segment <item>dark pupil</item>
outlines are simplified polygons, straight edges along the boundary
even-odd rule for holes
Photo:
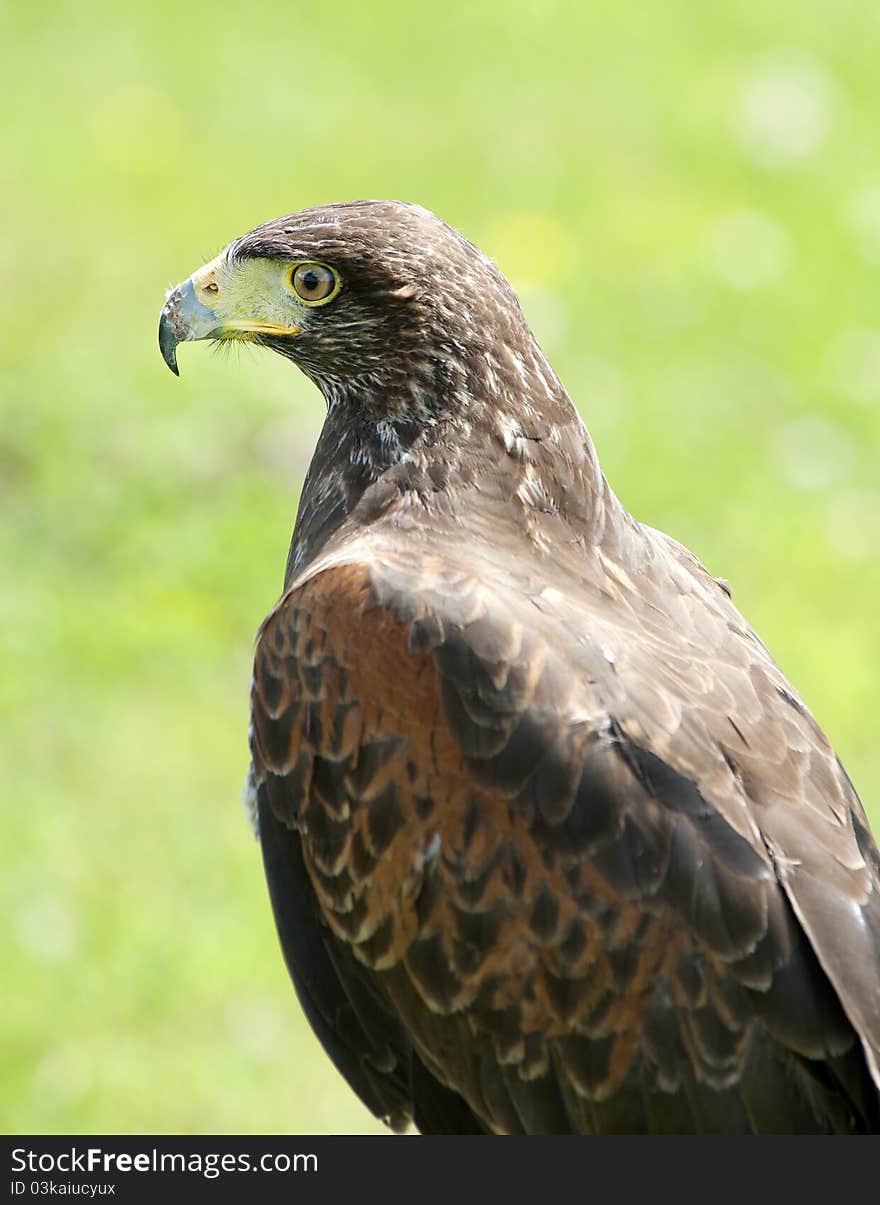
[[[306,292],[313,292],[317,290],[320,283],[320,279],[317,273],[313,270],[309,270],[302,275],[301,280],[301,284]]]

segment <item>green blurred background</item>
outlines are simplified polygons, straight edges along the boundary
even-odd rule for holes
[[[829,732],[880,828],[880,624],[880,142],[880,13],[874,0],[596,3],[268,3],[30,3],[0,2],[3,108],[0,120],[0,750],[3,1003],[0,1129],[45,1132],[379,1132],[308,1033],[278,955],[258,854],[238,801],[246,765],[247,698],[253,632],[278,593],[300,482],[323,416],[319,395],[287,364],[251,349],[230,357],[183,347],[179,382],[163,366],[154,337],[164,291],[257,222],[319,202],[368,196],[413,199],[437,211],[492,254],[517,286],[541,340],[588,422],[613,485],[636,516],[679,537],[734,586],[735,597]]]

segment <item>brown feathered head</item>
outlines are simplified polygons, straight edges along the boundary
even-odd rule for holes
[[[320,387],[328,406],[327,418],[305,483],[290,562],[298,567],[339,528],[369,486],[377,486],[367,501],[413,496],[457,511],[469,504],[467,490],[475,487],[483,513],[495,497],[502,514],[537,532],[535,516],[558,515],[581,531],[593,523],[601,476],[587,432],[530,330],[513,290],[493,262],[453,228],[420,206],[391,201],[360,201],[322,206],[268,222],[240,238],[168,295],[159,326],[159,343],[166,362],[175,373],[177,344],[191,340],[244,340],[266,346],[295,362]]]
[[[160,322],[160,344],[165,360],[175,373],[177,343],[195,339],[242,339],[265,345],[294,361],[331,396],[362,386],[382,389],[389,401],[402,389],[408,394],[440,393],[496,354],[498,346],[528,348],[533,340],[512,289],[492,262],[453,228],[420,206],[389,201],[359,201],[318,207],[271,221],[231,243],[226,250],[170,293]]]

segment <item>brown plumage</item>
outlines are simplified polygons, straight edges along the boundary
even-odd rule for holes
[[[301,1003],[326,1050],[367,1106],[397,1128],[411,1120],[426,1133],[877,1132],[880,1126],[880,864],[861,803],[826,738],[720,584],[680,544],[632,519],[608,487],[585,428],[530,332],[509,284],[476,248],[425,210],[395,203],[363,202],[314,209],[258,227],[169,297],[159,338],[168,361],[183,338],[247,336],[295,360],[322,389],[329,411],[303,490],[282,597],[259,633],[253,683],[251,792],[281,944]],[[304,304],[235,283],[260,262],[328,265],[340,287],[326,304]]]

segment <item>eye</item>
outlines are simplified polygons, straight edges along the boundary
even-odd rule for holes
[[[295,265],[290,274],[290,284],[295,293],[306,303],[316,304],[328,301],[336,294],[341,284],[336,273],[324,264],[308,262]]]

